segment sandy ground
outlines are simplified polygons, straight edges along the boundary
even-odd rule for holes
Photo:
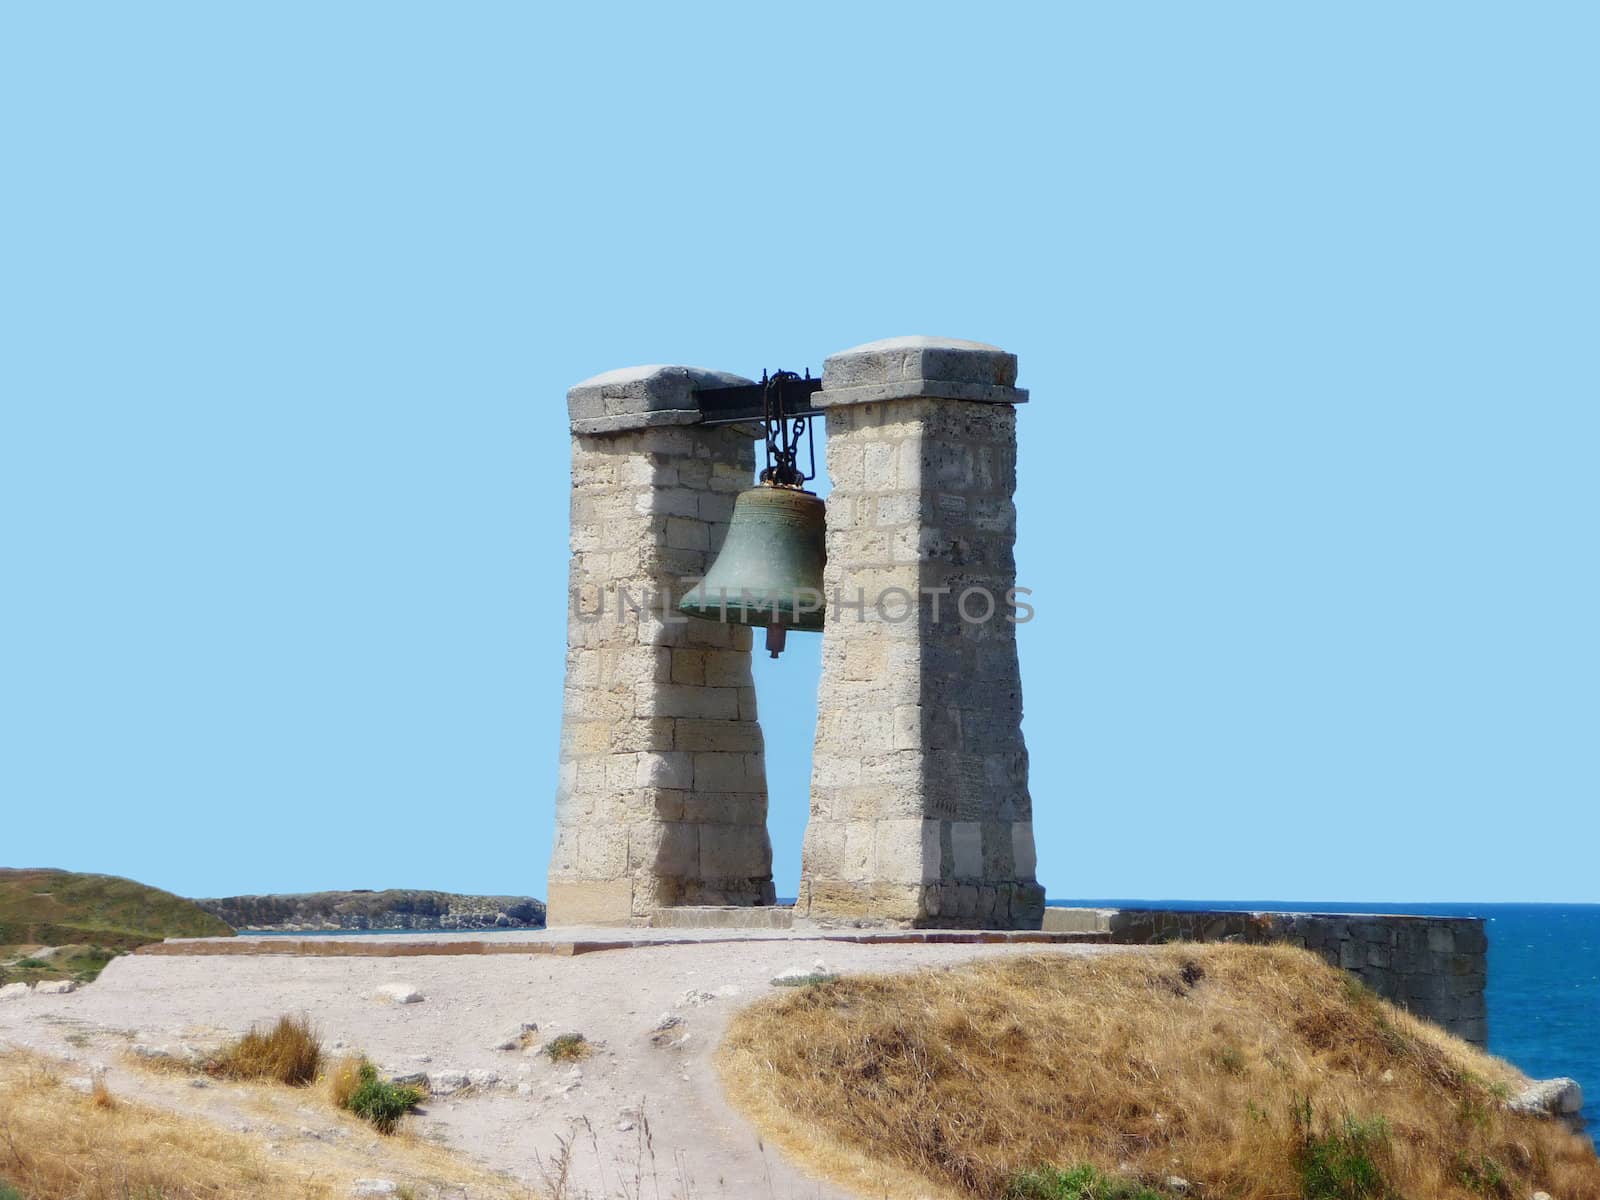
[[[74,993],[0,1001],[0,1043],[26,1047],[84,1064],[104,1064],[113,1091],[267,1135],[283,1154],[302,1144],[353,1136],[320,1098],[283,1090],[294,1106],[264,1107],[252,1089],[223,1084],[197,1088],[182,1076],[152,1073],[129,1063],[132,1045],[209,1047],[282,1013],[306,1012],[335,1049],[360,1050],[391,1074],[493,1071],[498,1083],[431,1098],[413,1124],[418,1132],[549,1194],[549,1176],[568,1144],[572,1167],[569,1196],[837,1198],[844,1195],[786,1163],[724,1100],[712,1058],[732,1012],[772,992],[772,977],[794,968],[850,973],[897,971],[1002,955],[1116,953],[1086,946],[856,945],[780,936],[615,950],[570,957],[539,955],[373,958],[261,956],[127,957],[113,961],[96,983]],[[577,1066],[554,1064],[536,1050],[540,1042],[569,1031],[584,1034],[596,1051]],[[373,997],[383,984],[406,984],[425,995],[421,1003],[398,1004]],[[526,1023],[538,1025],[528,1049],[496,1050]],[[381,1167],[381,1142],[366,1138],[361,1149]]]

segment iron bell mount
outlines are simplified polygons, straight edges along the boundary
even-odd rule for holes
[[[678,610],[693,617],[767,628],[765,647],[774,659],[785,649],[787,630],[820,631],[824,623],[822,573],[825,560],[825,503],[803,485],[815,478],[815,453],[812,414],[792,412],[786,401],[790,383],[803,380],[798,374],[781,370],[762,376],[762,425],[767,455],[757,485],[738,494],[723,545],[704,578],[679,602]],[[803,440],[807,452],[809,471],[801,470],[798,459]]]

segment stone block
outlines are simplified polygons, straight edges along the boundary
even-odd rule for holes
[[[736,689],[673,684],[650,684],[637,687],[635,697],[635,708],[638,716],[666,716],[702,720],[737,720],[739,713],[738,693]]]
[[[976,879],[984,877],[983,828],[981,823],[974,821],[953,821],[948,823],[953,857],[952,872],[957,879]]]
[[[719,879],[731,877],[764,877],[771,880],[771,850],[765,826],[751,826],[704,824],[699,826],[700,842],[699,876],[703,879]]]
[[[677,684],[703,686],[707,683],[706,676],[706,654],[718,652],[689,648],[670,650],[670,657],[671,682]]]
[[[764,770],[760,755],[711,751],[694,753],[693,758],[693,785],[698,791],[729,792],[765,790]]]
[[[646,788],[691,789],[694,785],[694,756],[686,752],[676,751],[654,751],[638,754],[634,786]]]
[[[905,926],[919,923],[924,915],[924,887],[913,884],[895,884],[878,881],[850,881],[822,878],[814,878],[803,882],[803,898],[807,911],[825,921],[866,922]]]
[[[624,753],[674,749],[676,722],[669,718],[635,718],[626,721],[603,723],[600,727],[606,731],[608,753]]]
[[[724,752],[759,753],[764,749],[764,740],[759,726],[750,721],[733,720],[679,719],[673,723],[674,732],[673,749],[691,752],[717,751]]]
[[[1117,910],[1051,907],[1045,909],[1041,928],[1048,932],[1110,932],[1110,916]]]
[[[570,423],[575,434],[620,434],[661,424],[686,424],[700,419],[694,393],[698,388],[743,385],[752,381],[729,373],[682,366],[652,365],[608,371],[585,380],[569,390],[567,398]]]
[[[597,823],[581,830],[578,835],[577,871],[582,878],[597,880],[611,879],[623,875],[628,867],[628,830],[624,824]]]
[[[567,925],[615,925],[628,923],[632,916],[632,886],[628,879],[589,881],[564,880],[552,877],[547,887],[547,923],[552,926]]]
[[[701,551],[710,550],[710,536],[708,524],[698,519],[698,499],[690,492],[687,497],[688,518],[675,516],[667,518],[665,533],[666,545],[670,548]]]
[[[751,687],[751,663],[749,653],[732,650],[704,650],[699,652],[704,684],[714,687]]]
[[[1036,845],[1031,821],[1015,821],[1011,824],[1013,865],[1018,878],[1024,882],[1033,880],[1036,874]]]
[[[984,343],[921,336],[893,338],[867,343],[830,356],[824,363],[823,390],[813,401],[818,407],[873,403],[902,399],[936,398],[1007,404],[1022,403],[1028,393],[1015,387],[1017,357]]]
[[[941,867],[940,822],[931,820],[898,818],[877,821],[875,829],[875,855],[874,868],[877,878],[889,883],[922,884],[939,880]]]
[[[630,868],[657,877],[696,877],[700,874],[702,826],[682,821],[639,823],[630,833]]]

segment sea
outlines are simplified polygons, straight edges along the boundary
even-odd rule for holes
[[[1487,998],[1490,1052],[1507,1060],[1534,1079],[1569,1075],[1582,1085],[1585,1096],[1584,1117],[1590,1131],[1599,1129],[1600,1107],[1600,905],[1369,903],[1256,901],[1193,901],[1122,899],[1050,899],[1049,906],[1346,913],[1394,913],[1484,918],[1489,945]]]

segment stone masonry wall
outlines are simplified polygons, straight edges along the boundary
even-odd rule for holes
[[[1037,928],[1044,898],[1035,873],[1026,752],[1020,731],[1021,687],[1008,591],[1014,586],[1015,402],[1027,395],[1014,389],[1015,358],[989,346],[900,338],[829,358],[817,404],[826,408],[830,493],[824,590],[828,602],[812,788],[796,916],[827,921],[869,921],[928,927]]]
[[[584,433],[575,403],[572,460],[570,607],[555,839],[548,887],[551,924],[643,922],[659,906],[773,904],[764,756],[750,665],[750,631],[742,626],[690,620],[672,610],[682,578],[701,576],[723,538],[735,495],[753,481],[754,452],[751,440],[730,430],[698,428],[650,411],[634,429],[623,404],[594,419],[606,432]],[[622,378],[637,394],[636,378]]]
[[[1359,914],[1250,913],[1213,911],[1047,909],[1045,929],[1106,931],[1117,944],[1147,944],[1177,941],[1240,941],[1253,944],[1286,943],[1314,951],[1330,964],[1345,969],[1379,995],[1477,1045],[1487,1043],[1487,937],[1482,919]]]
[[[941,827],[924,813],[919,622],[887,619],[915,602],[921,578],[919,527],[922,405],[914,400],[829,412],[827,422],[827,461],[833,490],[828,499],[824,594],[829,600],[823,646],[808,822],[796,915],[855,919],[875,917],[911,923],[924,912],[924,890],[939,880]],[[903,599],[894,611],[845,607],[858,591],[873,599],[896,588]]]

